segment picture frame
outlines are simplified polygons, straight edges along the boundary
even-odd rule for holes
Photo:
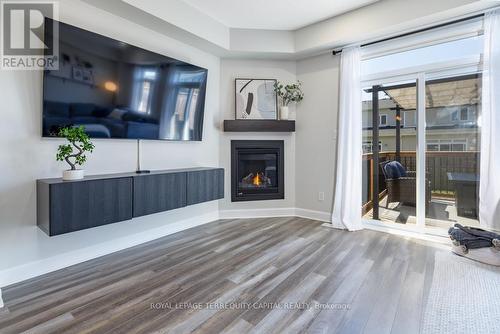
[[[94,82],[92,70],[86,69],[82,69],[82,81],[88,84],[94,84]]]
[[[73,66],[72,72],[73,78],[74,79],[79,81],[83,81],[83,71],[81,67]]]
[[[244,119],[253,120],[260,120],[267,119],[278,120],[278,105],[277,96],[274,90],[274,86],[277,82],[277,79],[236,78],[235,81],[235,119],[238,120]]]

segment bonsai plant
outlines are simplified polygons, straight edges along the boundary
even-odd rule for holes
[[[280,115],[280,119],[288,119],[289,112],[288,107],[290,103],[297,103],[303,100],[304,95],[301,89],[301,82],[297,81],[296,83],[283,85],[284,84],[277,81],[274,86],[274,90],[281,101]]]
[[[94,144],[90,141],[89,137],[85,132],[83,126],[73,127],[75,126],[67,126],[69,127],[64,127],[59,130],[58,135],[60,137],[67,138],[69,144],[59,145],[56,155],[56,161],[65,161],[70,166],[70,170],[63,171],[63,180],[70,180],[81,179],[84,175],[84,171],[76,168],[76,165],[83,165],[87,159],[85,152],[92,152],[94,148]]]

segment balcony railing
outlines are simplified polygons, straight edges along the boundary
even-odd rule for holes
[[[458,152],[430,151],[426,153],[426,172],[431,182],[431,189],[433,196],[449,196],[453,195],[453,186],[448,180],[447,172],[475,173],[479,173],[479,152],[475,151]],[[372,192],[373,184],[372,180],[373,170],[373,153],[363,154],[363,205],[371,203],[372,199]],[[400,154],[400,161],[407,171],[416,171],[416,152],[412,151],[402,151]],[[392,151],[379,152],[379,163],[389,160],[396,160],[396,152]],[[379,190],[380,194],[384,193],[386,189],[384,177],[380,166],[376,166],[379,176]]]

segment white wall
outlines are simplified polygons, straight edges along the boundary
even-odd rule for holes
[[[295,205],[295,134],[291,133],[236,133],[226,132],[221,135],[220,140],[220,165],[225,168],[226,173],[225,194],[225,199],[220,201],[220,210],[242,210],[286,208],[293,208]],[[285,144],[285,200],[276,200],[243,202],[231,203],[230,180],[230,146],[231,140],[284,140]],[[296,79],[296,62],[292,61],[250,60],[244,60],[222,59],[221,64],[220,116],[219,124],[221,128],[223,119],[235,119],[234,92],[234,80],[237,78],[253,78],[276,79],[286,82],[294,82]]]
[[[305,99],[297,106],[296,157],[296,208],[322,212],[328,214],[332,211],[336,149],[337,143],[338,96],[339,82],[339,56],[333,56],[329,53],[322,55],[302,60],[297,62],[297,79],[302,82]],[[319,201],[319,192],[324,192],[324,201]]]
[[[92,229],[49,238],[36,227],[36,206],[35,179],[59,176],[66,167],[63,163],[55,161],[55,153],[61,139],[41,139],[42,74],[38,71],[2,71],[0,78],[1,113],[0,136],[0,287],[24,277],[41,273],[45,270],[57,268],[57,264],[65,265],[173,232],[186,227],[216,219],[218,212],[218,202],[212,202]],[[175,57],[209,69],[203,142],[170,142],[146,141],[143,145],[143,168],[156,169],[180,167],[209,166],[219,166],[219,131],[218,126],[220,61],[217,57],[116,16],[75,0],[60,1],[60,17],[61,21],[154,51]],[[96,148],[84,168],[89,175],[136,170],[136,143],[132,140],[94,140]],[[46,259],[58,259],[51,262]]]
[[[232,28],[230,35],[230,50],[237,52],[248,52],[257,54],[261,53],[288,54],[293,54],[295,51],[294,33],[290,31],[276,30],[237,29]]]

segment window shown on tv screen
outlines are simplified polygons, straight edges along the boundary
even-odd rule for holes
[[[135,139],[188,140],[200,141],[202,137],[204,109],[207,78],[207,70],[203,68],[152,52],[63,23],[59,23],[59,70],[44,71],[43,88],[43,137],[56,137],[60,128],[67,126],[84,126],[86,132],[93,138],[124,138]],[[46,30],[45,39],[52,39],[51,31]]]

